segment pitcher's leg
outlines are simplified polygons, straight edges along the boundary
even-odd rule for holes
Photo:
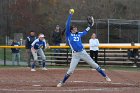
[[[96,69],[100,66],[96,63],[95,62],[90,56],[89,56],[85,50],[80,53],[80,58],[88,63],[92,68]]]
[[[70,76],[74,71],[77,65],[80,60],[80,59],[77,54],[77,57],[75,53],[74,55],[73,53],[71,61],[70,66],[65,76],[64,75],[64,80],[63,78],[62,83],[66,83],[65,82]]]
[[[94,60],[92,60],[92,59],[87,53],[86,51],[83,51],[80,56],[80,58],[87,62],[88,64],[94,68],[104,77],[106,77],[104,78],[108,81],[111,81],[110,78],[109,79],[105,72],[101,69],[97,63],[96,64]]]
[[[67,74],[71,75],[74,71],[77,66],[77,65],[80,60],[80,58],[78,57],[73,56],[71,60],[70,66],[67,72]]]

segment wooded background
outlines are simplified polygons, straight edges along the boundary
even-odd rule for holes
[[[135,20],[139,20],[140,18],[140,0],[0,0],[0,36],[1,44],[5,44],[5,38],[7,35],[10,39],[14,37],[14,33],[22,33],[23,35],[23,40],[28,35],[30,30],[34,30],[37,34],[40,33],[44,33],[49,42],[51,42],[51,35],[52,31],[54,31],[56,25],[58,24],[61,26],[62,30],[64,29],[66,20],[68,16],[68,12],[70,8],[74,8],[75,12],[73,18],[75,20],[84,20],[86,19],[88,15],[92,15],[96,19],[106,19],[104,20],[111,19],[120,19]],[[91,34],[89,34],[89,36],[84,39],[84,42],[88,42],[88,38],[89,39]],[[99,40],[104,43],[103,38],[103,39]],[[86,27],[86,24],[84,24],[84,27]]]

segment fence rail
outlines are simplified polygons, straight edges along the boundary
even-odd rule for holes
[[[99,59],[101,59],[102,64],[106,65],[107,58],[108,59],[114,59],[112,60],[116,59],[117,61],[126,60],[127,55],[126,54],[127,50],[126,49],[135,48],[135,49],[139,49],[140,47],[140,45],[135,46],[127,45],[103,45],[99,46],[100,49],[99,53],[100,51],[99,55]],[[47,58],[46,62],[47,61],[53,63],[55,63],[53,62],[59,63],[60,61],[64,63],[69,64],[71,56],[70,57],[71,53],[72,52],[69,52],[70,47],[68,46],[50,46],[50,49],[57,49],[66,50],[62,52],[61,52],[57,55],[56,53],[52,52],[48,53],[50,52],[45,53],[45,54]],[[3,55],[4,59],[3,57],[4,61],[4,65],[6,65],[6,49],[14,48],[18,48],[25,49],[25,46],[0,46],[0,48],[2,48],[4,52],[3,51],[4,55],[3,53],[4,57]],[[86,49],[89,53],[89,46],[87,45],[83,47]],[[124,51],[124,49],[125,50],[125,54]],[[81,62],[83,62],[82,60]],[[123,50],[120,50],[121,49]],[[115,52],[112,52],[113,51]]]
[[[140,48],[140,45],[135,46],[123,45],[117,45],[119,46],[113,45],[102,45],[98,47],[101,49],[125,49],[136,48]],[[67,49],[71,47],[68,46],[50,46],[51,49]],[[25,48],[25,46],[0,46],[0,48]],[[83,47],[88,49],[89,47],[90,46],[85,46]]]

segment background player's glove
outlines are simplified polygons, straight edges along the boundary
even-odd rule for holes
[[[42,45],[38,46],[38,48],[44,49],[44,47],[45,46]]]
[[[87,18],[88,26],[92,27],[94,24],[94,20],[93,16],[88,16]]]

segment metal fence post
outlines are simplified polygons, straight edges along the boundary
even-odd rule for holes
[[[104,47],[104,67],[106,64],[106,52]]]
[[[4,48],[4,66],[6,66],[6,48]]]

